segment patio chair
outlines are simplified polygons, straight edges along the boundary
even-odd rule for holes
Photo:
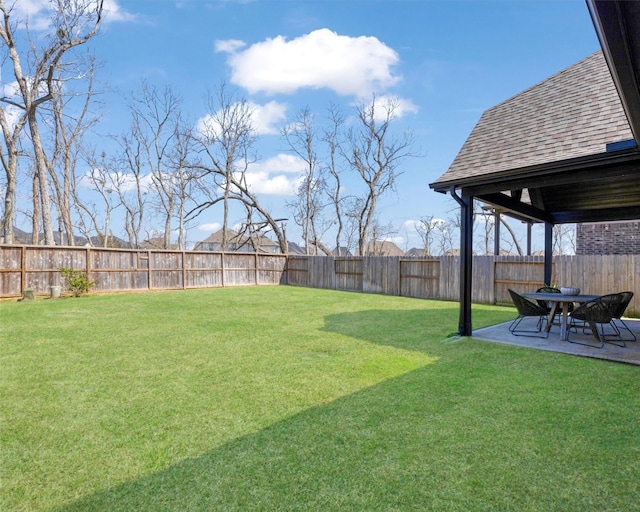
[[[622,347],[626,346],[625,342],[619,335],[614,335],[613,337],[605,335],[605,326],[609,325],[613,325],[612,320],[619,310],[624,298],[622,294],[611,294],[602,296],[592,301],[579,305],[570,315],[572,320],[576,319],[592,326],[593,333],[601,344],[597,347],[590,343],[586,343],[576,340],[571,340],[568,331],[567,340],[569,342],[597,348],[603,348],[605,343],[609,343]],[[614,325],[614,330],[618,331]]]
[[[516,336],[528,336],[533,337],[548,338],[548,332],[545,331],[544,336],[535,334],[542,332],[542,327],[547,318],[547,308],[539,305],[528,300],[511,289],[507,289],[518,312],[518,317],[513,321],[509,327],[509,331]],[[528,317],[538,317],[537,326],[536,330],[517,329],[521,322]]]
[[[546,285],[536,290],[536,293],[556,293],[560,294],[561,292],[559,288],[552,286]],[[552,308],[551,303],[543,300],[538,299],[536,302],[542,307],[546,308],[548,314],[550,313]],[[568,310],[570,313],[574,308],[573,304],[568,304]],[[555,325],[559,325],[559,321],[554,323]]]
[[[621,338],[621,329],[628,331],[632,338],[625,339],[624,341],[637,341],[637,337],[635,335],[622,319],[623,316],[634,294],[630,290],[625,292],[620,292],[622,299],[617,310],[613,316],[611,323],[616,333],[616,338]]]

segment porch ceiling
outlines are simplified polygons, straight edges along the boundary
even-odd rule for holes
[[[560,162],[555,168],[547,164],[541,168],[518,170],[498,176],[494,175],[484,182],[476,180],[461,187],[463,196],[473,196],[518,218],[539,222],[547,222],[551,224],[640,219],[640,152],[634,150],[612,155],[600,155],[596,158],[584,158]]]

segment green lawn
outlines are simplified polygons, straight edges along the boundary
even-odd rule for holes
[[[277,511],[407,511],[411,510],[474,511],[640,511],[640,370],[636,367],[449,336],[457,328],[458,304],[452,303],[280,286],[83,297],[76,299],[0,302],[0,511]],[[514,318],[514,309],[478,305],[474,309],[474,328]]]

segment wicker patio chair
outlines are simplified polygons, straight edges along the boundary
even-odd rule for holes
[[[560,294],[561,292],[559,288],[552,286],[546,285],[536,290],[537,293],[556,293]],[[551,314],[552,306],[550,302],[539,299],[535,301],[542,307],[547,308],[547,315]],[[572,312],[574,308],[573,304],[571,302],[568,306],[568,312]],[[559,320],[554,322],[554,325],[559,325]]]
[[[559,289],[555,287],[546,285],[536,290],[537,293],[561,293]],[[546,301],[539,299],[535,301],[539,304],[539,306],[546,308],[548,313],[551,311],[551,305]]]
[[[634,294],[630,290],[625,292],[619,292],[622,298],[618,308],[613,317],[611,324],[615,330],[617,338],[622,338],[621,330],[627,330],[632,337],[624,340],[625,341],[637,341],[637,337],[635,335],[622,319],[623,316]]]
[[[622,347],[626,346],[625,342],[620,336],[616,335],[612,337],[605,335],[605,326],[612,325],[612,321],[624,299],[623,294],[611,294],[602,296],[592,301],[583,304],[577,307],[570,315],[572,320],[576,319],[592,326],[593,332],[600,343],[599,347],[589,343],[585,343],[575,340],[571,340],[568,331],[567,341],[578,344],[599,348],[603,348],[605,343],[613,344]]]
[[[528,300],[509,288],[508,291],[518,312],[518,317],[513,321],[509,327],[509,331],[516,336],[528,336],[533,337],[548,338],[548,332],[544,331],[544,335],[535,335],[542,333],[542,327],[547,318],[547,308],[539,305]],[[531,330],[517,329],[523,319],[528,317],[538,317],[537,328],[535,331]]]

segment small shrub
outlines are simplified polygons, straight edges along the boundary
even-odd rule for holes
[[[62,278],[65,282],[66,288],[69,291],[76,297],[88,292],[96,283],[95,281],[89,279],[88,275],[85,271],[71,268],[61,268],[60,270]]]

